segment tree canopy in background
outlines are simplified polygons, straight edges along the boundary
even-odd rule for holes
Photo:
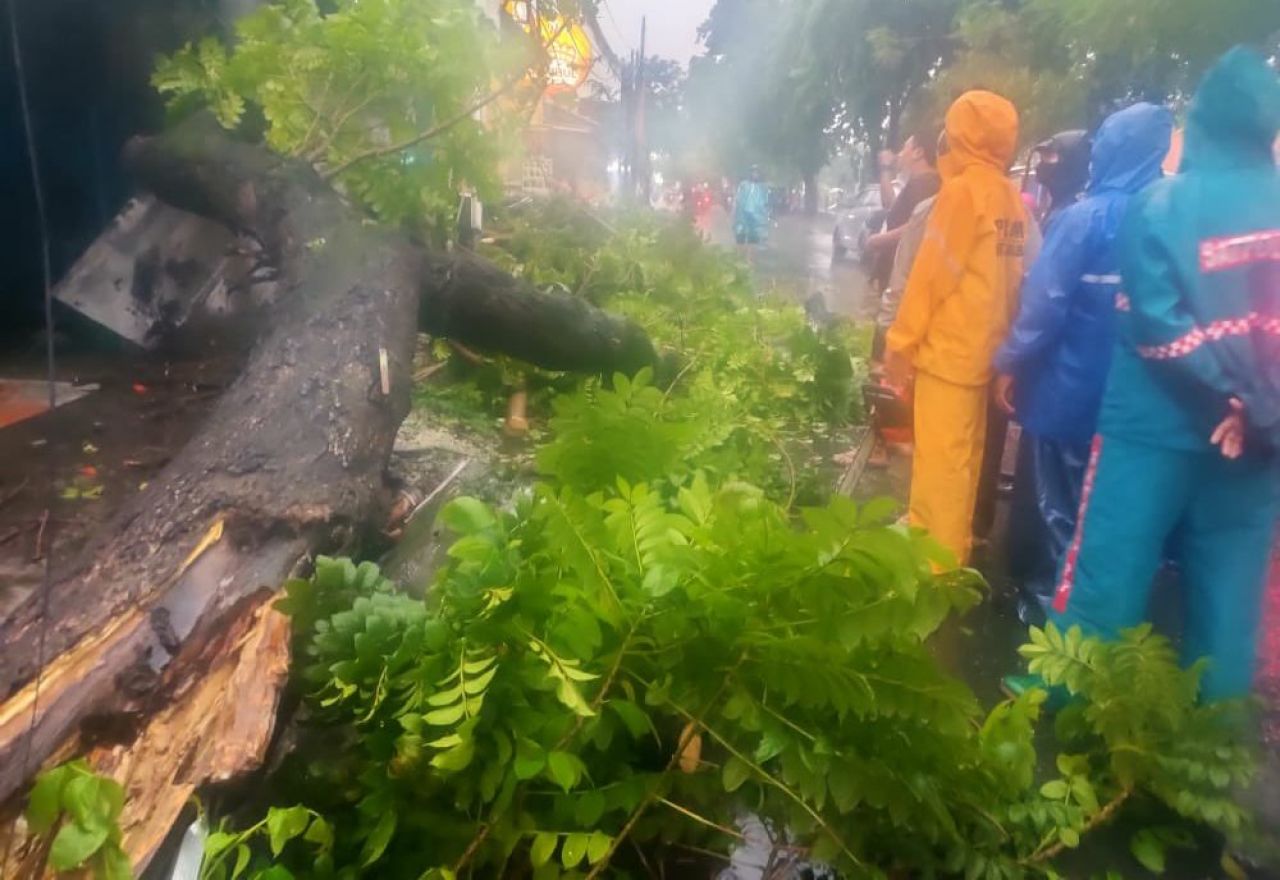
[[[717,0],[700,33],[707,51],[691,64],[688,88],[692,116],[703,129],[700,145],[716,154],[721,168],[734,174],[752,162],[763,162],[783,176],[809,178],[837,149],[857,142],[869,147],[899,143],[912,128],[938,126],[947,105],[965,89],[984,87],[1009,96],[1022,112],[1024,145],[1063,129],[1093,126],[1105,113],[1137,100],[1182,103],[1211,62],[1233,44],[1250,42],[1275,52],[1280,45],[1280,2],[1266,0],[1098,0]]]

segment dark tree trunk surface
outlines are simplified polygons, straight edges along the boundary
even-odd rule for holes
[[[175,657],[200,657],[225,629],[261,611],[248,598],[275,587],[311,552],[343,546],[374,507],[398,426],[410,408],[412,358],[419,324],[430,332],[557,370],[632,371],[655,360],[652,345],[639,328],[570,297],[539,293],[471,253],[432,254],[364,218],[304,164],[274,156],[262,147],[234,142],[208,120],[195,119],[160,137],[137,139],[126,149],[126,164],[160,199],[256,236],[278,266],[281,285],[276,309],[242,373],[216,405],[206,424],[156,479],[117,515],[74,570],[59,574],[51,592],[36,723],[29,738],[41,619],[38,595],[0,625],[0,799],[7,799],[54,751],[76,749],[77,732],[133,744],[146,722],[191,695],[202,663],[170,662]],[[274,690],[253,697],[264,710],[274,711]],[[256,746],[248,744],[233,762],[239,772]],[[227,774],[227,767],[205,767],[205,779]],[[199,785],[186,770],[169,781]],[[226,721],[213,718],[210,730],[226,729]],[[266,638],[277,654],[288,646]]]

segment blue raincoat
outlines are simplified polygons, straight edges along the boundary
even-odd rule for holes
[[[995,360],[996,371],[1014,376],[1017,417],[1025,431],[1019,451],[1019,481],[1029,485],[1034,501],[1022,504],[1021,518],[1010,525],[1010,544],[1016,548],[1020,619],[1029,624],[1042,624],[1053,592],[1058,567],[1073,537],[1088,458],[1116,336],[1115,302],[1120,283],[1117,237],[1130,197],[1160,177],[1173,129],[1172,115],[1165,109],[1144,102],[1110,116],[1099,129],[1092,144],[1092,180],[1083,198],[1052,215],[1042,251],[1023,284],[1019,313]]]
[[[733,222],[735,238],[739,244],[759,244],[766,240],[770,220],[769,211],[769,191],[763,182],[747,179],[740,184],[735,195]]]
[[[1201,85],[1189,115],[1181,174],[1151,186],[1133,201],[1121,231],[1119,251],[1125,295],[1117,299],[1119,335],[1086,478],[1078,525],[1064,561],[1053,606],[1060,623],[1108,638],[1143,621],[1154,575],[1167,546],[1179,563],[1187,610],[1183,646],[1185,660],[1209,657],[1202,693],[1207,699],[1242,696],[1250,691],[1256,659],[1256,634],[1272,536],[1280,506],[1280,178],[1270,148],[1280,126],[1280,76],[1255,52],[1236,48],[1216,64]],[[1241,401],[1248,433],[1243,456],[1228,460],[1209,438],[1228,413],[1232,400]]]
[[[1043,249],[1023,284],[1019,311],[1009,335],[994,359],[997,372],[1014,375],[1017,416],[1025,430],[1037,435],[1087,447],[1094,433],[1115,340],[1115,299],[1120,287],[1119,258],[1116,243],[1124,213],[1131,196],[1161,177],[1161,164],[1168,151],[1174,121],[1167,109],[1144,103],[1120,111],[1106,120],[1093,139],[1091,183],[1083,199],[1057,213],[1046,233]]]

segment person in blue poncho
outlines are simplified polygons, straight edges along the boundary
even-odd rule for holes
[[[1053,604],[1056,624],[1109,638],[1145,619],[1155,571],[1167,546],[1177,559],[1187,597],[1183,648],[1186,659],[1210,658],[1201,686],[1204,700],[1243,696],[1250,691],[1255,667],[1257,627],[1272,534],[1280,508],[1280,180],[1271,147],[1280,127],[1280,78],[1259,54],[1239,47],[1225,55],[1206,76],[1190,109],[1181,174],[1155,183],[1132,201],[1121,231],[1119,253],[1123,285],[1117,297],[1119,335],[1086,476],[1076,531],[1064,560]]]
[[[769,189],[762,181],[759,166],[753,166],[749,177],[741,182],[736,192],[734,203],[733,223],[735,239],[739,246],[746,247],[761,244],[766,240],[770,221],[769,198]]]
[[[1042,622],[1053,592],[1057,569],[1073,534],[1084,476],[1116,335],[1115,300],[1120,284],[1117,238],[1126,207],[1132,196],[1159,178],[1173,132],[1173,117],[1167,109],[1143,102],[1109,116],[1092,140],[1092,175],[1084,197],[1055,212],[1049,224],[1043,249],[1023,284],[1019,310],[1009,335],[995,358],[997,403],[1022,423],[1028,471],[1019,478],[1032,480],[1037,516],[1037,557],[1025,583],[1019,584],[1022,620]]]

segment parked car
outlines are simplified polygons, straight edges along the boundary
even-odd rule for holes
[[[868,237],[880,230],[884,222],[886,212],[882,206],[879,185],[870,185],[857,190],[836,209],[836,221],[832,236],[833,256],[836,260],[852,258],[862,262],[865,258],[865,246]]]

